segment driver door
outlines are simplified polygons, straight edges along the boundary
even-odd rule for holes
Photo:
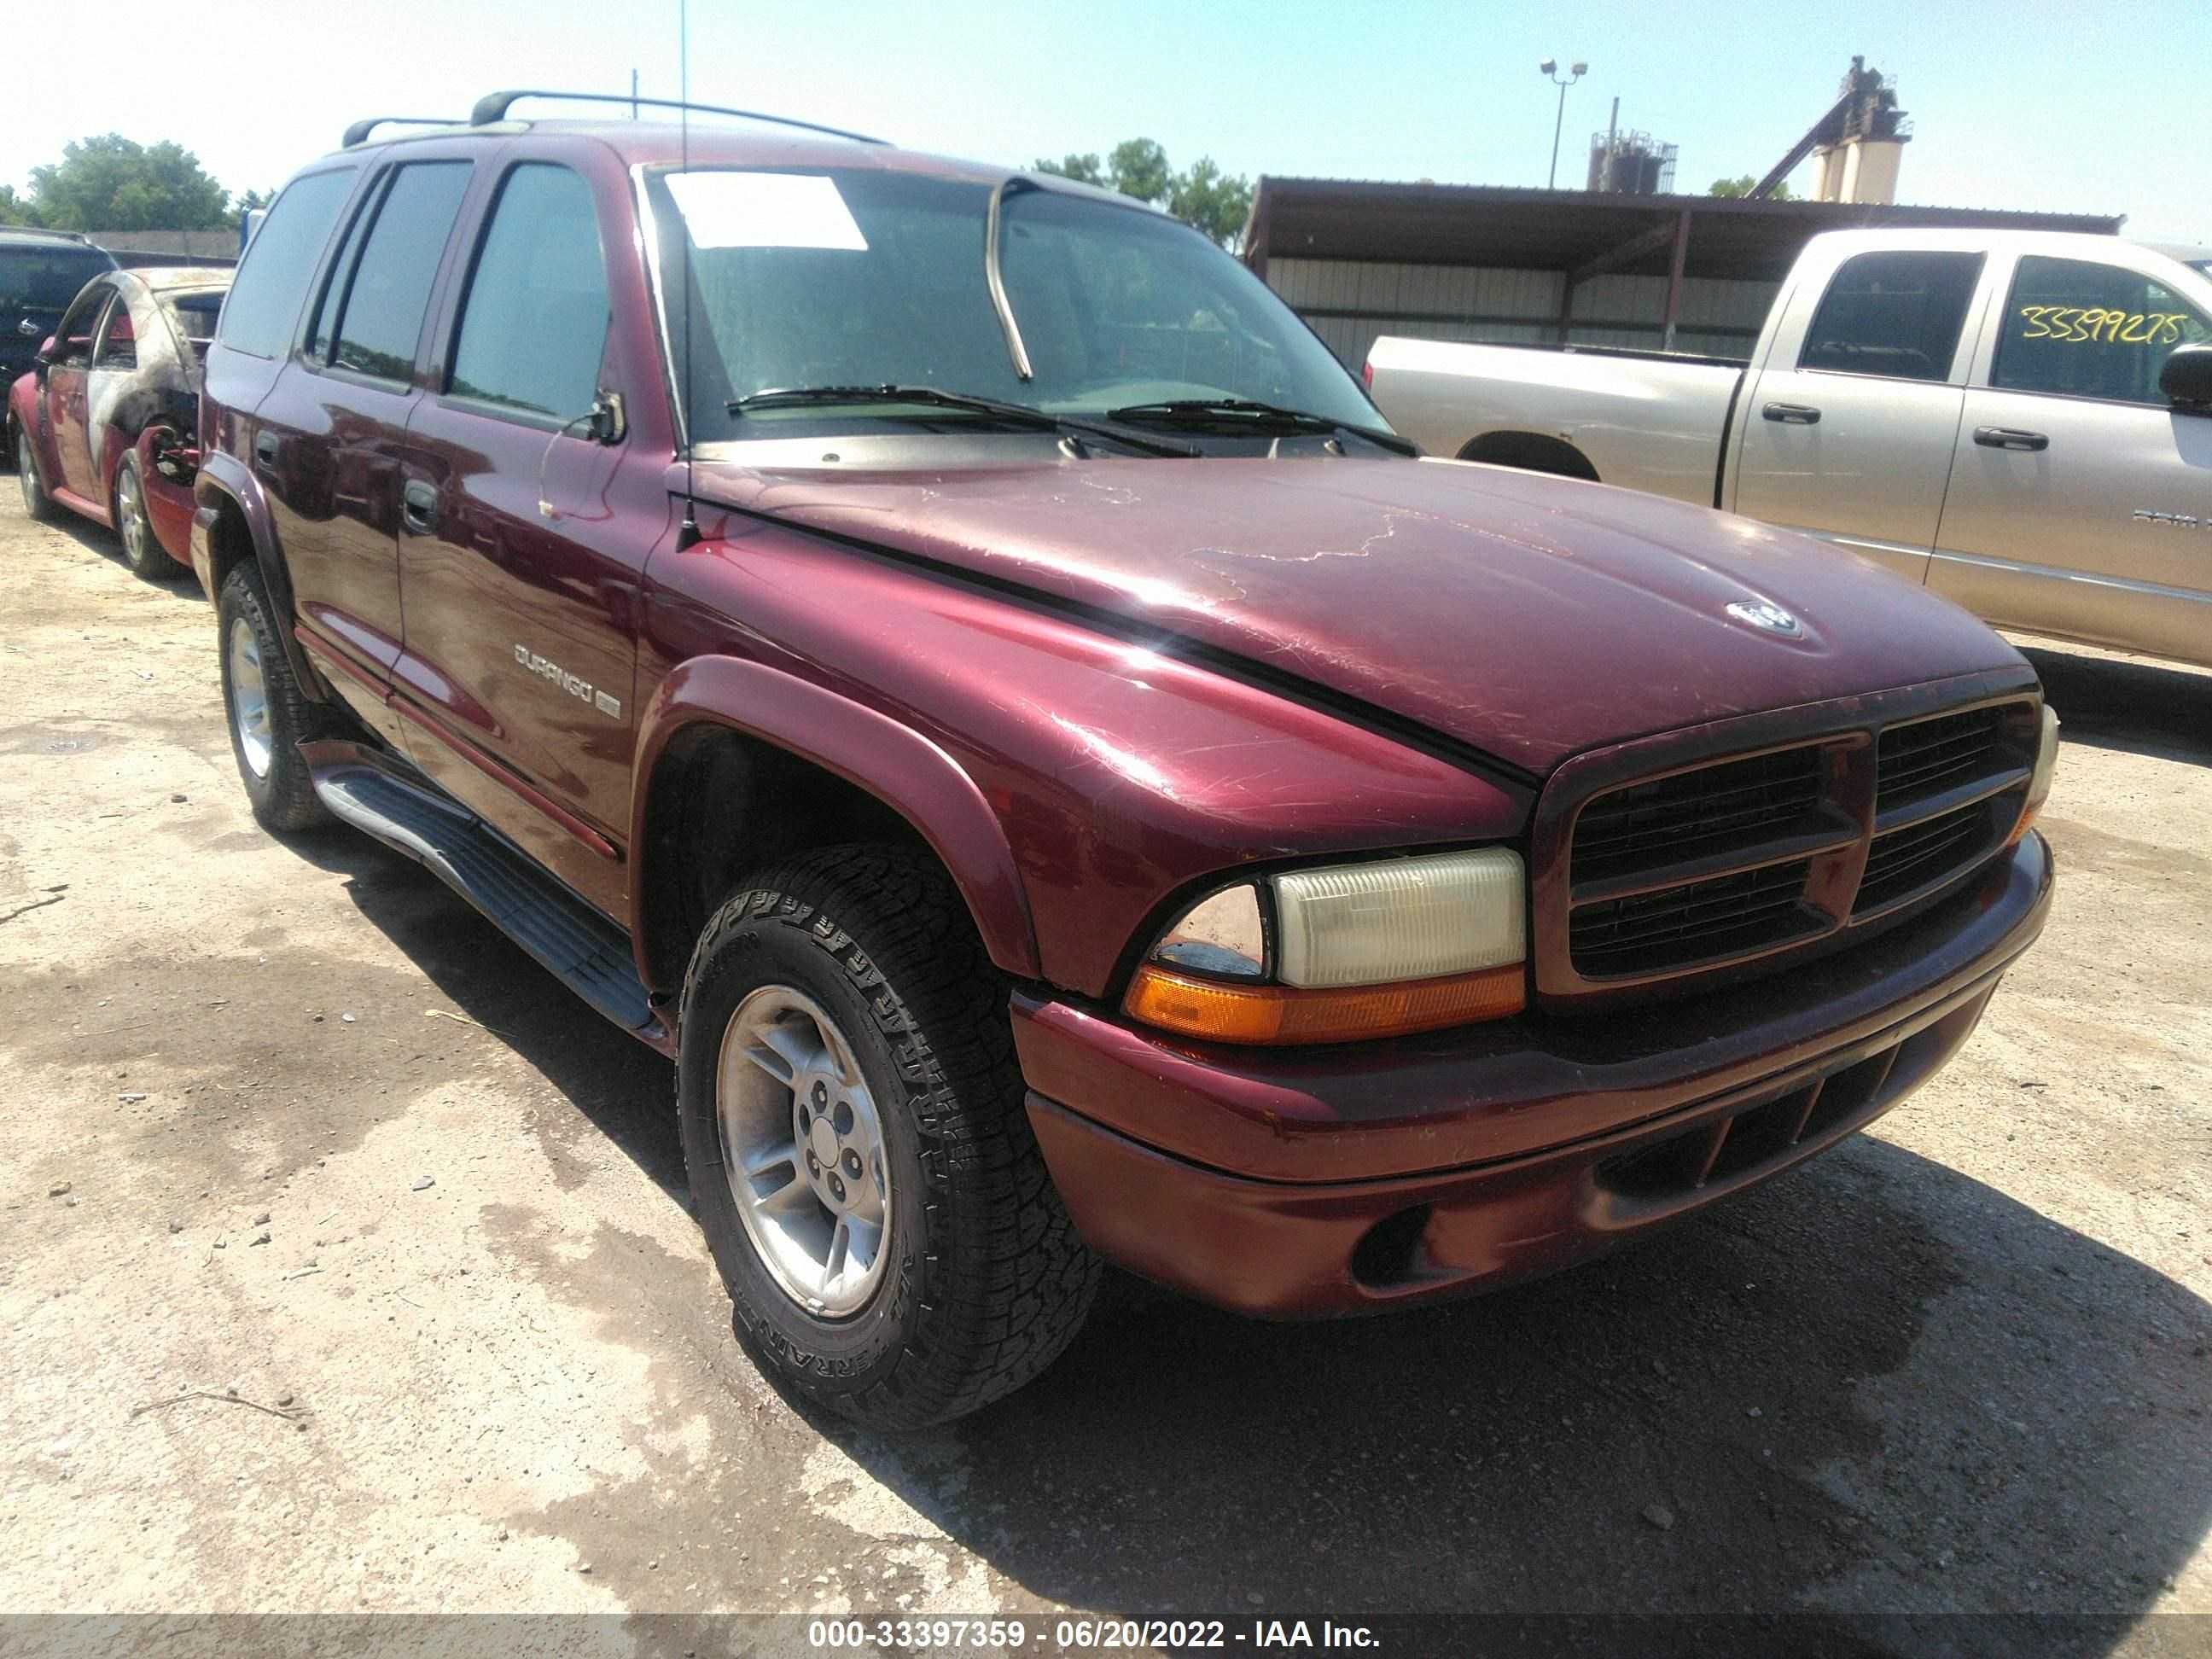
[[[87,287],[70,305],[56,332],[54,355],[47,368],[44,392],[47,429],[58,472],[58,487],[79,500],[98,505],[89,450],[89,384],[97,332],[106,308],[114,296],[112,283],[99,280]]]

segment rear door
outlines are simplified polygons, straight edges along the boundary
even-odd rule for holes
[[[286,506],[285,551],[301,618],[325,654],[335,652],[347,667],[381,683],[399,654],[402,626],[398,550],[400,451],[415,402],[416,362],[429,303],[472,172],[467,160],[430,157],[388,167],[362,197],[313,305],[300,357],[258,412],[257,457],[270,469]]]
[[[44,388],[46,424],[58,469],[58,487],[88,502],[94,498],[88,441],[90,380],[99,328],[115,295],[112,283],[102,278],[87,286],[66,311],[55,337],[55,353],[48,367]]]
[[[1923,580],[1938,528],[1973,343],[1966,337],[1985,259],[1978,251],[1882,249],[1852,253],[1838,265],[1808,319],[1780,327],[1766,363],[1746,387],[1735,419],[1741,432],[1732,508],[1753,518],[1821,536],[1868,555],[1915,581]]]
[[[2109,258],[2018,257],[1996,325],[1974,367],[1929,583],[1992,622],[2099,643],[2207,662],[2212,655],[2212,417],[2173,410],[2158,386],[2165,360],[2178,346],[2212,339],[2212,309],[2183,289],[2190,275],[2117,242]]]
[[[414,714],[408,740],[419,765],[604,910],[619,911],[636,714],[631,695],[636,605],[653,506],[666,510],[657,467],[631,471],[632,501],[617,490],[629,455],[623,443],[594,440],[590,416],[599,393],[656,385],[610,349],[609,251],[634,244],[619,191],[526,148],[500,178],[443,340],[444,369],[415,413],[408,436],[402,563],[406,649],[395,671],[396,701]]]

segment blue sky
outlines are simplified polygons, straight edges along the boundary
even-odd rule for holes
[[[2132,0],[2129,5],[1883,0],[1830,7],[1716,3],[1494,5],[1421,0],[840,0],[827,5],[693,0],[693,95],[856,126],[912,146],[1014,163],[1149,135],[1179,164],[1208,153],[1231,172],[1541,185],[1549,159],[1556,94],[1535,68],[1542,57],[1589,60],[1589,76],[1568,94],[1561,182],[1579,181],[1582,147],[1619,94],[1624,124],[1680,145],[1680,188],[1702,191],[1715,177],[1764,171],[1827,105],[1854,52],[1895,78],[1918,131],[1902,161],[1900,199],[1959,205],[2124,213],[2143,239],[2212,242],[2212,145],[2201,116],[2212,81],[2212,0]],[[359,0],[353,4],[125,0],[99,9],[101,34],[114,41],[177,41],[174,52],[102,52],[92,76],[18,72],[0,106],[0,180],[19,185],[70,137],[112,129],[144,141],[175,137],[232,188],[273,186],[364,112],[459,113],[479,91],[520,83],[623,90],[635,65],[648,93],[676,91],[676,0]]]

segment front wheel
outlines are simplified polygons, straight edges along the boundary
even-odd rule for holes
[[[1027,1121],[1003,988],[954,889],[928,857],[902,847],[854,846],[828,849],[760,874],[720,908],[698,941],[684,991],[678,1090],[683,1144],[693,1200],[749,1349],[790,1389],[874,1429],[913,1429],[969,1413],[1027,1382],[1056,1358],[1082,1324],[1100,1274],[1053,1188]]]
[[[128,566],[134,574],[150,581],[174,577],[179,568],[160,544],[148,516],[143,477],[135,453],[124,455],[118,464],[113,493],[112,516]]]
[[[46,491],[39,469],[31,434],[17,422],[10,422],[10,434],[26,514],[35,521],[52,521],[58,513]]]
[[[221,585],[217,609],[222,690],[234,756],[255,817],[266,829],[281,833],[305,830],[328,821],[329,814],[316,794],[299,742],[310,733],[313,713],[298,687],[271,618],[272,608],[258,568],[248,560],[236,566]]]

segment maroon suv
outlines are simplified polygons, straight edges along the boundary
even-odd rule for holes
[[[1071,1339],[1107,1259],[1227,1307],[1272,1315],[1338,1314],[1407,1304],[1556,1267],[1771,1175],[1868,1124],[1954,1054],[2046,913],[2052,868],[2031,821],[2049,785],[2056,729],[2023,659],[1963,611],[1828,548],[1718,514],[1592,484],[1413,457],[1336,361],[1253,275],[1190,229],[1112,194],[782,124],[606,125],[514,119],[496,94],[466,123],[349,144],[290,181],[246,256],[207,363],[193,562],[218,611],[225,699],[245,788],[273,830],[342,818],[426,863],[597,1008],[674,1058],[690,1188],[749,1344],[792,1385],[875,1425],[916,1425],[972,1409],[1036,1374]]]

